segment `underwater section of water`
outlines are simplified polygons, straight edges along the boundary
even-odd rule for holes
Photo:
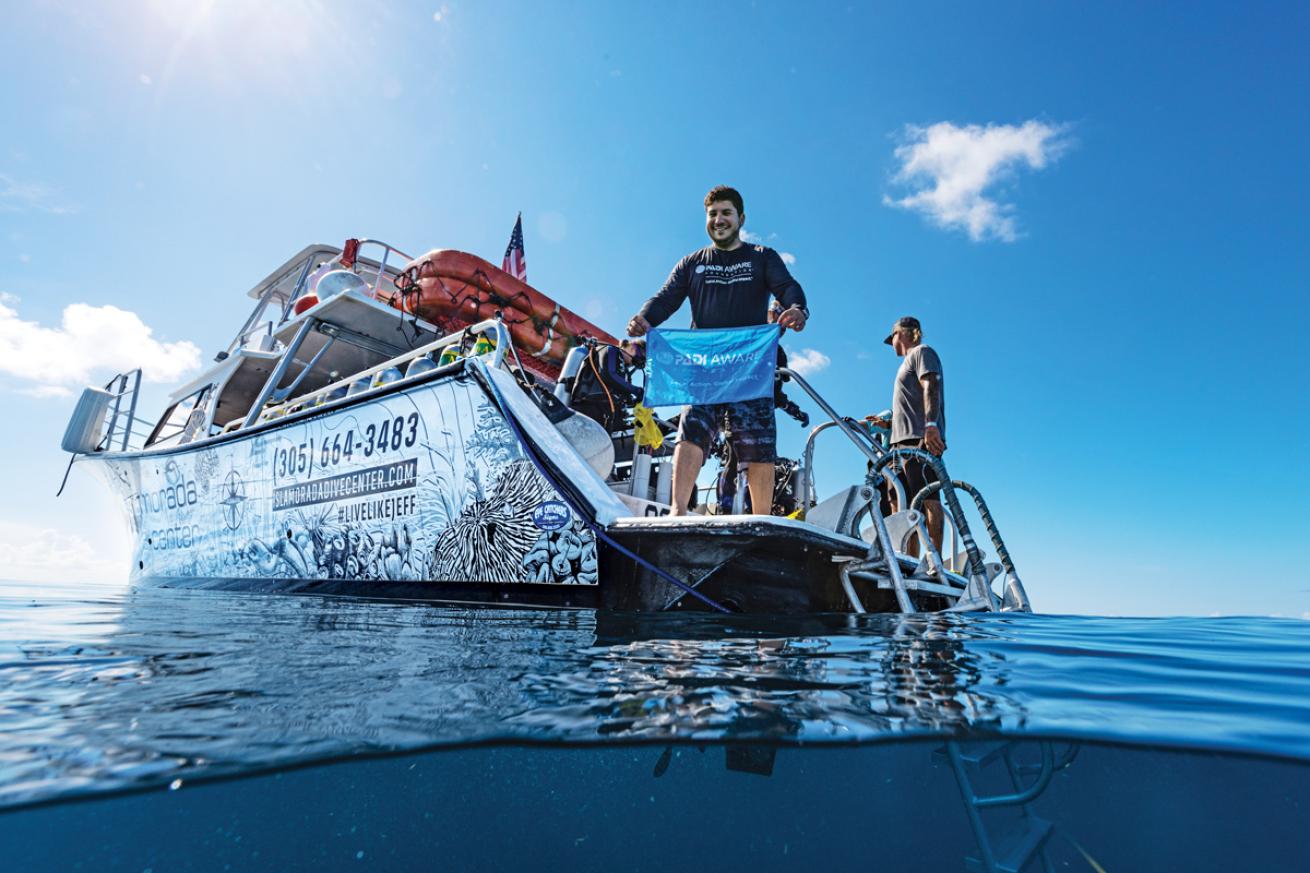
[[[1090,871],[1304,871],[1310,843],[1304,824],[1310,805],[1310,766],[1208,754],[1084,745],[1026,807],[982,808],[976,829],[942,742],[899,742],[867,746],[804,748],[761,746],[495,747],[453,750],[343,763],[0,814],[0,849],[7,869],[24,873],[220,871],[499,870],[507,869],[760,871],[809,869],[923,871],[977,869],[984,842],[998,859],[1031,839],[1024,869]],[[966,783],[975,796],[1012,793],[1002,755],[985,764],[967,766]],[[1021,769],[1041,762],[1042,743],[1017,741],[1003,749]]]
[[[780,746],[874,743],[922,737],[1038,737],[1224,751],[1310,761],[1310,622],[1266,619],[1135,619],[1029,615],[819,616],[770,619],[700,615],[625,616],[584,611],[492,609],[332,598],[0,585],[0,808],[256,771],[308,761],[454,745],[505,741],[552,745],[764,743]]]

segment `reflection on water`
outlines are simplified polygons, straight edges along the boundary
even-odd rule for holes
[[[700,615],[616,616],[583,611],[503,610],[340,599],[172,591],[86,592],[0,588],[0,807],[85,792],[152,785],[321,758],[440,745],[511,740],[551,743],[847,742],[1000,733],[1214,748],[1310,759],[1310,623],[1252,619],[1131,620],[1049,616],[819,616],[773,619]]]

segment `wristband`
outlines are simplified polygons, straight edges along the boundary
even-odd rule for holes
[[[926,422],[924,426],[926,430],[926,428],[930,427],[934,428],[938,428],[938,424],[935,422]]]

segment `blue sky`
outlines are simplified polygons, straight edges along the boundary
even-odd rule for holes
[[[499,259],[516,212],[523,211],[530,282],[616,333],[682,254],[706,244],[700,200],[708,186],[727,181],[745,193],[748,231],[791,257],[811,300],[811,326],[786,344],[815,363],[813,382],[844,413],[885,409],[897,361],[880,341],[895,316],[917,314],[946,365],[951,471],[984,489],[1038,606],[1051,612],[1310,615],[1305,397],[1310,174],[1308,10],[1295,4],[924,4],[460,3],[158,2],[32,3],[9,10],[0,49],[0,391],[9,410],[2,446],[7,495],[0,509],[0,575],[35,578],[125,575],[128,557],[116,508],[90,477],[75,476],[64,498],[52,498],[65,462],[57,444],[80,384],[103,381],[138,352],[168,379],[225,345],[248,311],[244,292],[303,245],[368,235],[416,252],[440,245]],[[858,477],[862,463],[833,440],[819,463],[823,490]],[[801,430],[780,418],[783,451],[799,451]]]

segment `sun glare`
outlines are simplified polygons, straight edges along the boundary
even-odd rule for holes
[[[201,83],[223,92],[281,91],[298,94],[315,87],[324,74],[355,72],[361,60],[357,38],[340,25],[336,11],[315,0],[283,0],[271,3],[260,0],[196,0],[188,3],[171,0],[150,0],[142,26],[163,41],[167,51],[158,75],[154,77],[161,94],[184,81]]]

